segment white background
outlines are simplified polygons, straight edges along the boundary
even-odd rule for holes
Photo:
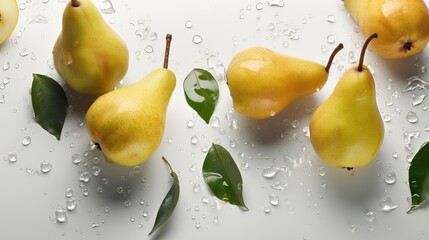
[[[429,57],[428,51],[404,60],[385,60],[368,51],[365,60],[374,73],[377,90],[377,99],[382,116],[391,120],[385,123],[385,140],[377,158],[369,165],[352,172],[327,166],[317,158],[305,133],[312,113],[330,94],[343,70],[355,64],[349,62],[349,51],[358,56],[363,39],[340,1],[285,0],[283,7],[268,6],[266,0],[261,0],[263,7],[260,11],[255,7],[259,1],[239,0],[232,1],[222,0],[153,1],[141,0],[112,1],[116,13],[102,15],[127,43],[130,54],[130,66],[123,84],[135,82],[152,70],[161,66],[164,47],[164,35],[170,32],[173,36],[170,67],[177,75],[177,85],[168,108],[167,123],[162,144],[152,157],[140,166],[140,171],[105,163],[101,152],[89,150],[90,140],[83,125],[85,112],[94,98],[77,94],[70,90],[58,76],[52,66],[52,48],[61,28],[61,16],[66,3],[59,0],[51,0],[45,3],[40,0],[18,0],[21,7],[19,22],[10,40],[0,47],[0,67],[10,62],[10,69],[0,68],[0,80],[11,79],[0,92],[0,98],[4,97],[4,103],[0,103],[0,190],[0,239],[147,239],[160,204],[171,184],[169,173],[160,156],[165,156],[179,175],[181,194],[176,210],[167,224],[151,238],[172,239],[429,239],[429,214],[427,208],[422,208],[409,215],[405,214],[409,207],[408,167],[407,156],[416,152],[421,144],[429,139],[428,132],[424,127],[428,124],[427,109],[428,99],[418,106],[412,107],[412,95],[427,94],[427,89],[403,93],[409,77],[418,76],[427,81],[429,75],[421,68],[428,65]],[[328,82],[320,92],[297,101],[276,117],[263,121],[251,120],[234,112],[226,81],[219,79],[220,99],[214,114],[220,121],[220,126],[215,128],[205,124],[186,103],[182,86],[184,78],[194,67],[209,69],[208,59],[216,59],[226,67],[236,52],[251,46],[264,46],[279,52],[325,64],[333,48],[341,41],[345,46],[332,67]],[[202,178],[201,169],[205,154],[203,150],[213,142],[219,142],[230,151],[240,169],[244,183],[244,199],[250,210],[246,212],[234,206],[217,201],[212,195]],[[63,85],[71,104],[60,142],[46,132],[34,121],[30,95],[32,73],[49,74]],[[66,208],[66,188],[71,188],[78,202],[76,210],[67,212],[67,223],[54,223],[51,219],[58,208]],[[384,197],[390,197],[397,208],[389,212],[381,211],[379,204]],[[147,27],[158,36],[154,41],[141,38],[135,33]],[[421,132],[417,138],[413,138],[409,149],[405,146],[403,136],[406,132]],[[98,177],[91,174],[95,157],[100,158],[101,173]],[[282,168],[273,178],[264,178],[264,168]],[[52,163],[52,170],[46,174],[40,173],[40,164],[44,161]],[[414,111],[419,117],[418,123],[409,123],[405,117],[409,111]],[[385,176],[392,171],[396,173],[396,182],[391,185],[385,183]],[[278,195],[280,202],[276,207],[270,204],[269,194]],[[30,23],[32,18],[39,16],[47,17],[47,23]],[[91,173],[90,181],[83,184],[79,179],[83,172]],[[15,152],[19,158],[15,164],[7,160],[9,152]],[[72,157],[76,153],[83,159],[80,165],[72,164]],[[192,39],[197,33],[204,40],[199,44],[193,44]],[[31,138],[31,145],[23,146],[22,141],[27,136]],[[199,138],[197,145],[190,144],[193,134]],[[328,43],[327,38],[331,33],[335,39],[335,44]],[[335,15],[335,22],[327,22],[329,14]],[[144,50],[147,45],[153,46],[153,54]],[[193,23],[191,28],[184,27],[187,20]],[[100,9],[102,0],[93,0]],[[191,119],[195,125],[191,128],[186,125]],[[117,193],[117,187],[123,187],[124,193]],[[283,191],[272,188],[283,185]],[[201,198],[209,198],[209,203],[204,203]],[[367,216],[372,211],[376,218]],[[127,200],[132,206],[125,207]],[[351,126],[362,129],[366,126]],[[231,141],[237,143],[231,148]]]

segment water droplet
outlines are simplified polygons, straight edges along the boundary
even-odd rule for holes
[[[391,120],[391,116],[387,115],[386,114],[383,118],[383,121],[386,122],[390,122]]]
[[[357,56],[354,51],[349,51],[348,56],[348,61],[351,65],[352,64],[357,62]]]
[[[4,63],[3,66],[3,71],[5,71],[9,69],[10,67],[10,62],[8,61]]]
[[[198,142],[198,137],[194,135],[192,136],[191,137],[191,144],[196,145]]]
[[[67,188],[65,191],[65,195],[68,199],[69,198],[73,196],[73,190],[71,188]]]
[[[43,173],[47,173],[51,171],[52,167],[53,166],[49,163],[45,161],[43,161],[40,166],[41,172]]]
[[[118,194],[122,194],[124,191],[125,190],[121,187],[117,187],[117,192]]]
[[[138,228],[143,228],[143,223],[139,223],[138,226]]]
[[[416,89],[429,89],[429,82],[426,81],[422,79],[418,76],[414,76],[407,79],[407,86],[403,91],[403,92],[407,92],[412,91]]]
[[[327,16],[327,21],[331,23],[334,23],[336,19],[335,16],[336,15],[330,14]]]
[[[244,161],[242,161],[240,165],[241,168],[245,170],[249,168],[249,166],[248,162]]]
[[[16,153],[14,152],[9,152],[8,155],[8,161],[12,163],[13,163],[17,162],[18,158]]]
[[[407,149],[411,149],[412,147],[412,139],[414,138],[418,138],[420,134],[420,133],[421,132],[417,131],[412,132],[406,131],[403,134],[403,138],[405,146],[406,144]]]
[[[327,37],[327,42],[331,44],[335,43],[335,36],[333,34],[329,34]]]
[[[219,217],[218,216],[214,216],[213,218],[213,222],[216,224],[219,223]]]
[[[131,206],[131,202],[129,201],[125,201],[124,203],[124,207],[127,208],[129,208]]]
[[[412,105],[413,107],[421,104],[424,100],[427,95],[423,94],[424,95],[414,95],[413,93]]]
[[[384,179],[385,183],[389,184],[390,185],[394,184],[396,181],[396,173],[393,171],[391,171],[387,173]]]
[[[201,197],[201,199],[202,203],[207,204],[209,203],[209,197],[205,195]]]
[[[96,222],[93,222],[91,226],[92,228],[96,228],[100,226],[100,224]],[[97,232],[97,236],[99,233],[100,232]]]
[[[81,159],[79,154],[75,153],[77,154],[73,154],[72,157],[72,162],[75,164],[79,164],[80,163],[82,159]]]
[[[150,41],[155,41],[156,40],[158,36],[156,32],[151,32],[149,36]]]
[[[59,208],[55,213],[56,220],[60,223],[63,223],[67,221],[67,214],[65,209],[63,208]]]
[[[83,195],[86,196],[90,195],[89,194],[89,190],[85,188],[83,191]]]
[[[268,30],[272,31],[272,29],[273,31],[275,27],[273,23],[269,23],[268,28]]]
[[[192,39],[192,42],[195,44],[200,44],[202,41],[202,37],[199,35],[194,35]]]
[[[72,211],[76,209],[77,203],[76,199],[74,198],[69,198],[66,202],[66,208],[70,211]]]
[[[173,141],[174,140],[170,137],[167,138],[167,143],[171,144]]]
[[[277,206],[279,203],[279,196],[275,194],[270,194],[269,196],[270,204],[274,206]]]
[[[256,5],[256,9],[258,10],[262,10],[263,8],[263,3],[262,2],[258,2]]]
[[[192,128],[194,126],[194,122],[192,120],[188,120],[187,122],[187,126],[188,128]]]
[[[357,229],[356,225],[352,224],[349,225],[349,229],[352,233],[356,232]]]
[[[264,208],[264,212],[268,214],[269,213],[271,212],[271,208],[267,205],[265,205]]]
[[[283,7],[284,5],[284,0],[268,0],[267,2],[269,6]]]
[[[396,159],[398,157],[398,153],[397,152],[393,152],[392,155],[392,157]]]
[[[366,214],[367,216],[367,220],[370,222],[374,222],[375,220],[375,213],[371,211]]]
[[[412,111],[409,111],[406,116],[407,121],[411,123],[416,123],[418,121],[418,117],[416,113]]]
[[[283,47],[286,48],[289,46],[289,43],[286,41],[283,42]]]
[[[196,222],[195,225],[195,226],[197,229],[201,227],[201,223],[200,222]]]
[[[389,197],[384,197],[384,198],[380,200],[379,205],[380,209],[383,211],[388,212],[386,211],[391,211],[397,208],[398,207],[397,205],[393,203],[392,199]]]
[[[193,27],[193,25],[192,21],[189,20],[185,22],[185,27],[188,28],[188,29]]]
[[[100,173],[101,170],[100,167],[96,166],[93,166],[92,169],[92,174],[97,177]]]
[[[115,8],[114,10],[113,5],[110,0],[104,0],[101,4],[101,9],[102,13],[107,14],[111,14],[115,13]]]
[[[291,124],[292,128],[297,129],[299,126],[299,121],[298,120],[294,120],[294,122],[293,120]]]
[[[196,192],[196,193],[200,191],[200,185],[197,183],[196,182],[193,186],[193,191]]]
[[[89,182],[90,178],[90,174],[87,172],[83,172],[80,176],[79,180],[86,183]]]
[[[233,139],[231,139],[229,143],[229,144],[231,148],[235,148],[236,146],[236,141]]]
[[[220,121],[218,117],[212,117],[210,122],[210,126],[213,128],[219,128],[220,126]]]
[[[31,138],[28,136],[27,136],[23,138],[22,143],[23,146],[28,146],[31,142]]]
[[[322,176],[322,177],[326,175],[327,172],[325,167],[320,167],[318,171],[320,176]]]
[[[263,169],[262,173],[263,177],[268,178],[266,179],[270,179],[272,178],[279,172],[279,168],[275,167],[274,167],[270,165]]]
[[[152,46],[151,45],[147,45],[144,49],[145,52],[149,53],[153,53],[154,50]]]
[[[415,153],[408,153],[406,157],[406,161],[409,163],[411,163],[414,157]]]

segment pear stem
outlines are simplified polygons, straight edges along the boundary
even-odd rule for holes
[[[80,6],[80,2],[77,0],[71,0],[71,5],[74,7],[79,7]]]
[[[167,34],[166,37],[166,45],[164,57],[164,61],[163,68],[168,69],[169,58],[170,48],[172,37],[172,35],[171,34]]]
[[[378,34],[376,32],[369,37],[368,38],[365,42],[362,48],[360,57],[359,64],[357,70],[358,71],[360,72],[363,71],[363,66],[364,56],[367,48],[371,40],[375,38],[378,38]]]
[[[344,48],[343,44],[341,42],[334,50],[332,53],[326,66],[325,69],[326,72],[329,73],[330,68],[333,62],[333,60],[335,56],[340,50]]]

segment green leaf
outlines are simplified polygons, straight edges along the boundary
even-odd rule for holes
[[[169,219],[173,212],[177,204],[179,197],[180,190],[178,177],[167,160],[163,157],[162,158],[168,166],[170,171],[170,174],[173,179],[173,183],[169,191],[162,202],[157,214],[155,222],[153,227],[151,231],[148,235],[150,235],[153,233],[160,227]]]
[[[35,119],[38,124],[44,129],[53,135],[60,141],[61,133],[64,124],[67,112],[68,104],[67,98],[65,93],[61,86],[57,82],[51,78],[47,76],[38,74],[33,74],[33,80],[32,85],[31,94],[33,109],[35,113]]]
[[[213,113],[215,109],[219,96],[219,88],[217,82],[211,73],[205,70],[201,69],[193,69],[187,76],[184,81],[183,86],[185,95],[188,105],[194,109],[204,121],[208,124]]]
[[[245,210],[248,210],[244,202],[242,192],[242,178],[239,170],[234,160],[228,151],[223,147],[213,143],[204,161],[203,168],[203,176],[206,182],[215,196],[224,201],[240,207]]]
[[[429,145],[426,141],[422,146],[413,159],[410,166],[409,171],[409,182],[412,201],[412,205],[407,213],[410,213],[422,203],[429,197]]]

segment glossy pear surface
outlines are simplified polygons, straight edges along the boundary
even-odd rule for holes
[[[92,104],[87,113],[86,118],[86,126],[91,139],[100,146],[107,160],[113,163],[125,166],[135,166],[143,162],[149,158],[159,146],[163,136],[167,107],[176,83],[176,78],[174,73],[169,70],[161,68],[149,73],[146,77],[135,83],[112,91],[101,96]]]
[[[69,2],[63,13],[62,30],[55,44],[53,51],[53,58],[56,69],[59,74],[76,92],[95,95],[100,95],[112,90],[124,76],[128,69],[128,51],[127,47],[123,41],[104,20],[96,7],[90,0],[79,0],[80,6],[75,7]]]
[[[328,77],[325,67],[320,64],[314,62],[280,54],[265,48],[255,47],[242,51],[235,55],[230,64],[226,74],[230,91],[232,97],[234,109],[238,112],[249,117],[257,119],[264,119],[272,117],[279,113],[295,100],[301,97],[315,92],[319,89],[323,87]]]
[[[358,71],[356,66],[345,72],[337,84],[332,94],[316,111],[312,117],[310,123],[310,139],[314,149],[320,158],[331,166],[350,168],[363,166],[371,162],[376,156],[381,146],[384,135],[384,125],[377,106],[374,80],[368,69],[364,66],[363,71]]]
[[[371,44],[373,51],[384,58],[395,59],[408,57],[416,54],[420,52],[427,46],[429,39],[429,12],[428,8],[423,0],[344,0],[345,6],[357,23],[361,32],[366,39],[374,32],[378,33],[379,39],[375,42]]]
[[[0,44],[4,43],[9,37],[12,33],[16,26],[18,20],[19,12],[17,2],[16,0],[0,0]]]

